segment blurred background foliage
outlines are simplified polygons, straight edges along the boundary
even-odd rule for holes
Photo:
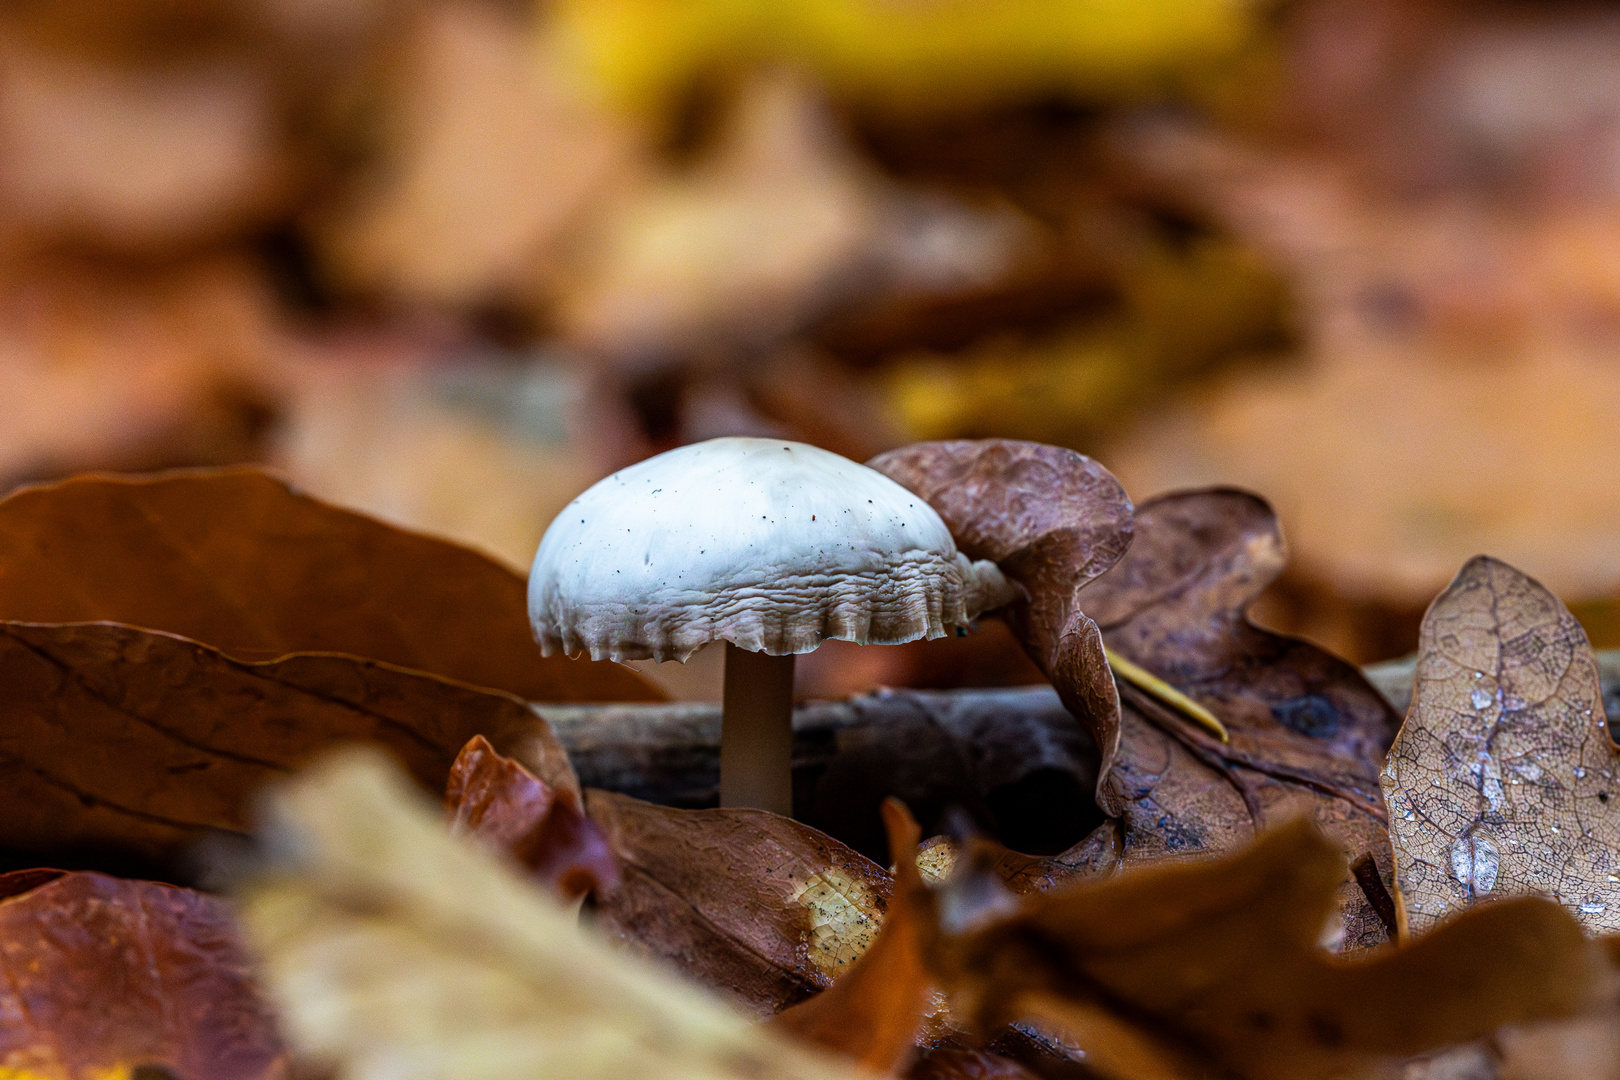
[[[1137,500],[1177,487],[1232,483],[1272,499],[1288,532],[1293,562],[1255,614],[1364,662],[1408,651],[1424,606],[1468,556],[1488,551],[1536,575],[1573,605],[1601,647],[1620,643],[1620,11],[1610,6],[1431,0],[618,0],[122,0],[8,0],[0,6],[0,478],[5,488],[75,473],[261,461],[323,497],[471,543],[521,568],[557,509],[599,477],[657,450],[721,434],[770,434],[810,441],[859,459],[914,438],[1016,436],[1075,446],[1115,469]],[[824,649],[803,661],[802,692],[833,695],[885,684],[1015,683],[1033,676],[1003,631],[991,624],[969,639],[886,649]],[[714,663],[656,673],[681,695],[716,694]]]

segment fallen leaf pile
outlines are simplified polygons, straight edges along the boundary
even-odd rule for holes
[[[935,505],[970,558],[994,558],[1025,595],[998,615],[1052,685],[1011,690],[888,694],[801,707],[795,737],[797,819],[714,806],[715,718],[697,706],[663,702],[626,668],[539,656],[528,635],[521,580],[475,553],[320,504],[266,475],[240,470],[76,479],[0,501],[0,844],[16,869],[0,878],[0,1075],[55,1080],[128,1078],[841,1077],[1171,1080],[1446,1076],[1607,1078],[1620,1036],[1620,939],[1612,938],[1617,844],[1608,816],[1620,749],[1609,740],[1595,660],[1579,626],[1550,592],[1501,562],[1476,558],[1429,610],[1406,724],[1357,669],[1319,648],[1254,626],[1245,609],[1286,560],[1277,518],[1259,497],[1225,488],[1171,494],[1135,506],[1106,468],[1072,450],[989,440],[911,444],[872,463]]]

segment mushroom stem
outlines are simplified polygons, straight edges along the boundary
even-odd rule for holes
[[[794,655],[776,656],[744,650],[726,642],[720,760],[720,803],[722,807],[752,807],[791,817],[792,807],[791,764]]]

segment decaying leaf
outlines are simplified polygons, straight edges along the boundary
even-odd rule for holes
[[[428,806],[375,754],[350,750],[272,793],[264,847],[277,858],[240,898],[243,920],[296,1059],[349,1080],[407,1076],[459,1080],[503,1080],[518,1076],[568,1076],[583,1079],[664,1076],[703,1080],[851,1080],[852,1071],[751,1024],[699,990],[602,943],[577,925],[574,916],[476,844],[450,836]]]
[[[1377,773],[1399,721],[1392,709],[1353,666],[1310,644],[1261,629],[1248,622],[1245,607],[1281,571],[1286,555],[1276,516],[1263,500],[1243,492],[1218,489],[1162,496],[1138,507],[1136,539],[1123,560],[1089,587],[1083,598],[1110,646],[1211,709],[1231,732],[1227,744],[1131,688],[1123,690],[1125,739],[1115,772],[1105,782],[1122,808],[1124,857],[1150,857],[1192,850],[1224,851],[1246,841],[1256,830],[1303,812],[1343,845],[1361,876],[1348,875],[1340,888],[1347,947],[1372,946],[1391,936],[1393,862]]]
[[[0,1076],[19,1072],[44,1080],[76,1080],[156,1065],[179,1077],[218,1080],[279,1080],[286,1075],[286,1060],[269,1007],[249,973],[249,960],[226,904],[217,897],[154,882],[122,880],[95,873],[20,871],[0,876],[0,1066]]]
[[[871,946],[825,991],[776,1015],[773,1022],[777,1028],[852,1058],[872,1071],[888,1072],[900,1067],[912,1053],[933,983],[921,957],[921,929],[916,923],[916,905],[891,905]],[[890,832],[900,836],[907,850],[915,850],[920,834],[916,823],[895,799],[884,803],[882,812]]]
[[[452,832],[470,834],[507,853],[562,896],[570,898],[593,892],[600,895],[610,892],[619,882],[618,864],[600,828],[584,816],[578,789],[554,789],[512,758],[500,755],[483,735],[471,738],[454,761],[446,787],[446,812]]]
[[[1259,827],[1305,812],[1345,845],[1361,876],[1347,875],[1340,893],[1350,947],[1375,945],[1393,933],[1392,863],[1377,775],[1399,719],[1354,667],[1307,643],[1261,630],[1248,622],[1244,609],[1284,565],[1284,548],[1275,515],[1262,499],[1221,489],[1164,496],[1144,504],[1130,517],[1098,508],[1129,506],[1122,493],[1115,500],[1045,495],[1066,488],[1054,476],[1031,469],[1028,459],[1062,460],[1067,451],[999,440],[917,444],[882,456],[872,462],[935,504],[970,558],[994,558],[1031,593],[1031,601],[1008,616],[1034,658],[1042,663],[1069,709],[1104,733],[1113,724],[1113,751],[1104,754],[1096,801],[1122,823],[1117,836],[1106,833],[1091,841],[1085,863],[1114,854],[1124,861],[1233,848],[1247,841]],[[1103,694],[1076,692],[1077,680],[1093,688],[1106,665],[1099,654],[1060,655],[1050,644],[1059,629],[1091,624],[1092,618],[1109,647],[1213,711],[1231,733],[1224,743],[1183,715],[1131,686],[1121,684],[1121,709],[1110,717]],[[1124,523],[1134,522],[1134,538],[1125,553],[1096,543],[1049,544],[1039,556],[1022,553],[1015,541],[1033,535],[1122,537]],[[1074,476],[1108,475],[1080,457]]]
[[[932,894],[898,883],[895,900],[937,910],[941,934],[926,951],[960,1015],[984,1025],[1023,1015],[1058,1024],[1079,1040],[1091,1068],[1121,1079],[1234,1075],[1259,1080],[1339,1075],[1379,1060],[1466,1042],[1505,1024],[1573,1015],[1596,1000],[1605,960],[1569,915],[1544,899],[1520,898],[1472,911],[1409,945],[1356,964],[1336,959],[1318,946],[1346,868],[1339,847],[1303,819],[1267,832],[1243,850],[1219,859],[1173,862],[1014,901],[986,871],[969,869]]]
[[[1103,643],[1095,625],[1077,606],[1075,593],[1115,563],[1132,541],[1132,504],[1113,476],[1099,464],[1069,449],[1012,440],[957,441],[913,444],[878,456],[867,463],[927,500],[942,516],[961,550],[972,559],[992,559],[1028,592],[1030,600],[1005,614],[1031,656],[1047,674],[1068,709],[1092,732],[1101,751],[1099,783],[1108,773],[1119,747],[1118,696],[1103,656]],[[1099,787],[1099,803],[1112,812]]]
[[[153,858],[169,857],[204,829],[242,830],[251,793],[326,748],[344,741],[368,741],[387,747],[431,790],[442,791],[455,754],[478,733],[527,764],[547,784],[577,801],[578,789],[566,756],[541,718],[515,697],[376,662],[338,654],[302,654],[262,663],[243,663],[185,638],[109,623],[0,625],[0,845],[36,852],[114,848]]]
[[[760,1015],[769,1015],[825,989],[869,947],[888,906],[891,878],[882,868],[823,833],[790,819],[750,809],[677,810],[593,789],[586,798],[587,814],[605,831],[623,870],[623,884],[597,908],[602,927],[636,951],[659,958]]]
[[[1620,930],[1620,906],[1615,900],[1620,871],[1620,751],[1609,738],[1595,658],[1580,625],[1552,592],[1506,564],[1483,556],[1470,560],[1430,608],[1423,623],[1415,691],[1405,724],[1389,754],[1383,777],[1404,910],[1414,932],[1488,897],[1538,893],[1553,897],[1594,932]]]
[[[473,550],[404,530],[319,502],[254,469],[223,469],[129,478],[90,476],[18,491],[0,503],[0,618],[39,623],[114,621],[184,635],[244,660],[262,660],[297,652],[346,652],[510,692],[531,700],[657,700],[661,695],[623,666],[541,657],[528,625],[524,579]]]

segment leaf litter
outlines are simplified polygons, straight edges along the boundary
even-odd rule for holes
[[[472,835],[515,857],[539,881],[565,898],[611,893],[620,883],[619,865],[601,829],[585,816],[577,786],[551,786],[513,759],[499,754],[483,735],[476,735],[465,745],[452,766],[446,788],[446,815],[452,832]]]
[[[1430,610],[1407,727],[1351,666],[1311,645],[1252,626],[1244,610],[1285,561],[1275,515],[1255,496],[1219,489],[1164,496],[1134,507],[1102,466],[1068,450],[994,440],[911,446],[877,462],[939,506],[966,554],[998,559],[1029,596],[1003,616],[1098,748],[1095,800],[1111,820],[1058,856],[1027,855],[966,833],[927,842],[898,803],[883,808],[895,866],[887,870],[810,825],[756,811],[674,809],[580,786],[550,727],[521,699],[373,657],[299,651],[271,622],[232,631],[232,592],[253,597],[260,538],[235,553],[186,484],[239,486],[268,505],[301,498],[256,473],[177,475],[140,483],[83,480],[107,530],[134,529],[123,572],[149,575],[115,603],[0,624],[6,776],[0,843],[43,852],[112,845],[166,860],[207,829],[248,833],[248,793],[271,784],[257,873],[239,886],[243,913],[297,1065],[352,1077],[542,1075],[839,1076],[852,1068],[917,1077],[1204,1076],[1448,1075],[1597,1077],[1620,1032],[1612,941],[1591,945],[1580,925],[1602,930],[1609,859],[1603,779],[1613,768],[1594,661],[1578,626],[1552,595],[1502,563],[1475,559]],[[115,921],[129,904],[203,915],[144,927],[151,956],[181,956],[230,984],[165,1027],[141,1018],[163,994],[136,995],[100,1029],[76,977],[119,986],[138,974],[117,930],[79,937],[75,951],[33,962],[5,937],[13,993],[67,1004],[36,1030],[0,1022],[9,1068],[48,1077],[161,1068],[175,1075],[280,1076],[287,1065],[219,900],[173,886],[41,869],[0,877],[0,919],[76,921],[80,893]],[[337,528],[317,504],[310,536],[280,538],[306,561],[308,597],[343,586],[317,554],[419,543],[423,559],[478,557],[351,516]],[[10,543],[50,536],[47,578],[91,554],[47,496]],[[329,605],[313,624],[384,653],[378,597],[406,580],[396,575],[351,611]],[[370,752],[350,751],[289,780],[336,743],[354,738],[386,747],[422,787],[446,792],[440,824],[413,807],[407,785]],[[175,567],[154,557],[171,525],[205,540],[174,591],[151,586]],[[1217,716],[1229,742],[1140,679],[1110,678],[1111,651]],[[228,647],[104,619],[116,605],[228,642]],[[0,571],[0,615],[31,602],[27,574]],[[1379,947],[1405,919],[1415,940]],[[1391,850],[1383,797],[1398,811]],[[585,897],[582,926],[563,904]]]
[[[1286,560],[1280,530],[1271,508],[1252,494],[1220,489],[1166,495],[1134,508],[1107,470],[1078,454],[1008,439],[914,444],[872,462],[935,505],[970,558],[994,558],[1031,598],[1005,615],[1074,715],[1091,728],[1104,748],[1097,789],[1097,804],[1116,820],[1060,861],[1105,868],[1110,851],[1117,864],[1236,848],[1264,827],[1305,812],[1344,843],[1361,875],[1347,873],[1340,895],[1347,948],[1370,948],[1394,934],[1388,897],[1393,869],[1378,778],[1382,755],[1398,727],[1395,713],[1354,667],[1307,643],[1261,630],[1246,619],[1245,609]],[[1126,681],[1099,683],[1105,646],[1184,693],[1218,717],[1231,734],[1224,742],[1197,721]]]

